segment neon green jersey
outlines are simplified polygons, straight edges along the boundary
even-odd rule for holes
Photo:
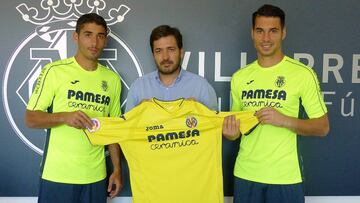
[[[134,203],[222,203],[224,199],[223,193],[222,164],[221,148],[223,120],[225,116],[235,114],[244,125],[240,130],[245,133],[257,125],[258,121],[253,112],[218,112],[210,110],[200,103],[190,100],[181,99],[176,101],[166,102],[153,99],[154,100],[143,102],[120,118],[95,118],[95,127],[92,133],[86,132],[92,144],[101,144],[120,143],[121,147],[129,165],[131,185]]]
[[[233,76],[231,82],[232,111],[247,110],[258,110],[264,107],[272,107],[284,114],[293,117],[299,117],[300,100],[309,118],[318,118],[326,114],[327,110],[322,97],[317,77],[312,69],[295,60],[285,56],[282,61],[273,67],[263,68],[259,66],[257,61],[237,71]],[[302,182],[297,151],[297,135],[293,132],[287,129],[273,126],[260,124],[249,136],[242,136],[240,145],[240,149],[236,161],[234,171],[234,175],[240,178],[252,181],[270,184],[290,184]]]
[[[46,111],[54,113],[59,112],[70,112],[80,110],[91,117],[100,116],[120,116],[120,97],[121,85],[119,76],[112,71],[99,64],[95,71],[87,71],[80,67],[74,57],[66,59],[54,62],[47,65],[43,68],[27,107],[28,110],[35,110]],[[42,178],[48,180],[56,182],[78,184],[85,184],[95,182],[104,179],[106,174],[104,155],[104,148],[101,146],[94,146],[89,143],[82,130],[77,129],[66,125],[61,125],[47,130],[47,143],[44,150]]]

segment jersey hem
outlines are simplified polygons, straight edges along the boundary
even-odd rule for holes
[[[234,175],[235,177],[243,179],[254,182],[266,184],[274,184],[278,185],[289,184],[294,184],[301,183],[304,182],[300,179],[289,181],[277,180],[279,181],[270,180],[266,180],[259,178],[251,178],[239,175],[234,173]]]
[[[52,178],[44,176],[41,177],[42,179],[58,183],[71,184],[89,184],[93,183],[98,182],[106,178],[106,173],[105,175],[100,177],[89,180],[74,180],[64,179]]]

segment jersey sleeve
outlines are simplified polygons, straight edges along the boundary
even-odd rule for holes
[[[92,118],[93,124],[93,129],[88,129],[84,130],[84,131],[88,138],[90,142],[94,145],[106,145],[116,143],[121,143],[127,141],[131,139],[136,139],[135,135],[139,134],[143,128],[139,127],[139,120],[142,116],[142,112],[144,112],[145,104],[140,104],[135,108],[119,117],[102,117]]]
[[[37,82],[33,92],[30,98],[27,107],[28,110],[36,111],[34,110],[46,111],[48,107],[50,107],[52,103],[53,99],[55,95],[56,84],[55,83],[56,79],[55,75],[54,70],[51,65],[46,65],[42,70],[37,80]]]
[[[120,78],[118,76],[116,78],[115,87],[114,87],[115,89],[111,104],[110,109],[109,116],[112,117],[119,117],[121,114],[121,106],[120,102],[121,92],[121,85]]]
[[[254,114],[256,113],[253,111],[239,111],[235,112],[220,112],[220,116],[223,117],[229,116],[231,115],[235,115],[237,120],[240,120],[240,130],[241,134],[246,135],[250,133],[253,129],[255,129],[259,122],[256,116]]]
[[[240,95],[239,94],[240,90],[236,83],[237,83],[236,78],[233,77],[231,80],[231,93],[230,97],[231,103],[231,111],[239,111],[243,110],[243,107]]]
[[[235,118],[240,120],[240,130],[241,134],[246,135],[252,132],[255,127],[259,124],[259,122],[256,116],[254,114],[256,113],[253,111],[239,111],[241,112],[236,112],[235,116],[237,117]]]
[[[318,118],[322,116],[327,113],[327,109],[324,102],[323,98],[321,94],[320,85],[315,72],[310,68],[309,67],[309,71],[307,74],[303,83],[302,82],[303,86],[301,86],[300,93],[301,100],[305,110],[309,118]]]
[[[90,142],[94,145],[106,145],[115,143],[119,143],[127,139],[127,136],[131,127],[130,122],[126,121],[125,117],[97,117],[99,118],[94,118],[92,119],[93,123],[94,124],[93,129],[88,129],[84,130],[84,131],[88,138]]]

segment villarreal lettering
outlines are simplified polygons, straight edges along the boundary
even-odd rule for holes
[[[254,90],[242,91],[242,99],[269,99],[286,100],[286,91],[282,90],[276,90],[268,89],[266,90],[262,89],[258,89]]]
[[[90,102],[94,102],[98,104],[104,104],[108,106],[109,106],[110,102],[110,97],[105,95],[95,94],[91,92],[85,92],[72,90],[68,90],[68,99],[73,99],[77,100]]]
[[[196,129],[191,130],[175,132],[161,133],[160,133],[156,135],[149,135],[148,137],[148,141],[149,143],[153,143],[155,144],[151,144],[150,148],[153,150],[168,149],[172,148],[190,146],[199,144],[198,140],[192,139],[185,139],[187,138],[191,138],[195,137],[200,136],[200,131]],[[170,142],[165,142],[168,141]],[[157,143],[160,142],[159,144]]]

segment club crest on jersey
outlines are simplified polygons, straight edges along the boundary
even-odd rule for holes
[[[283,76],[278,76],[276,80],[275,81],[275,86],[279,88],[285,85],[285,77]]]
[[[93,126],[90,130],[90,128],[88,128],[88,131],[92,133],[98,131],[100,129],[101,125],[99,120],[94,118],[92,119],[91,120],[93,124]]]
[[[191,116],[192,117],[187,117],[186,121],[186,125],[190,128],[195,128],[197,125],[197,119],[195,117]]]
[[[102,81],[101,86],[104,92],[105,91],[106,92],[108,88],[108,84],[107,81]]]

